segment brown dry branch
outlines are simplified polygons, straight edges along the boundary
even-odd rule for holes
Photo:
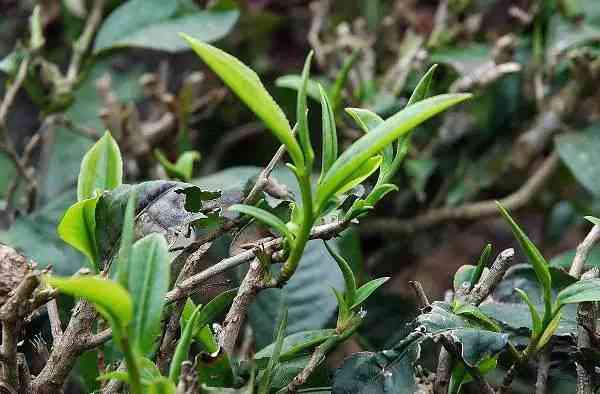
[[[434,209],[410,219],[401,219],[379,218],[366,221],[360,230],[366,234],[380,234],[387,237],[393,237],[422,230],[450,221],[466,220],[480,218],[488,216],[497,215],[498,211],[495,200],[487,200],[473,203],[469,203],[456,207],[447,207]],[[541,189],[550,178],[558,166],[559,162],[559,156],[554,150],[519,189],[506,197],[498,200],[504,207],[510,210],[516,210],[526,205]]]

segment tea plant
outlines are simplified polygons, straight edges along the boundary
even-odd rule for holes
[[[45,381],[59,391],[68,372],[82,351],[98,347],[110,340],[122,360],[120,368],[104,371],[98,378],[105,382],[103,391],[117,390],[122,382],[131,393],[158,392],[196,392],[241,387],[247,392],[296,391],[307,382],[329,352],[355,332],[365,317],[360,305],[389,278],[375,279],[359,286],[349,263],[328,244],[324,244],[343,275],[345,286],[343,292],[333,288],[339,306],[336,328],[285,335],[287,310],[284,305],[274,343],[257,352],[253,359],[241,363],[234,352],[240,328],[256,293],[268,288],[282,288],[295,275],[310,238],[333,238],[370,211],[379,200],[398,187],[389,183],[402,162],[412,129],[437,114],[469,98],[469,94],[446,94],[427,98],[434,68],[424,76],[405,108],[386,120],[365,109],[346,109],[366,133],[339,155],[338,139],[330,96],[319,86],[322,117],[323,152],[319,174],[315,175],[315,158],[308,121],[307,92],[312,55],[307,56],[298,91],[295,128],[250,68],[228,53],[185,34],[181,35],[199,56],[264,123],[282,144],[292,163],[287,164],[299,186],[299,199],[271,205],[264,191],[270,171],[280,157],[279,153],[248,194],[237,198],[193,184],[174,181],[152,181],[131,185],[123,184],[123,161],[118,145],[108,131],[83,157],[77,188],[77,202],[66,211],[57,229],[61,238],[88,258],[88,271],[69,278],[33,272],[37,285],[28,289],[27,298],[34,292],[45,294],[44,303],[56,296],[54,290],[80,299],[66,329],[53,345],[47,364],[31,385],[34,391],[43,393]],[[249,250],[218,262],[204,271],[194,272],[194,264],[207,250],[212,240],[227,232],[242,234],[257,225],[277,237],[273,240],[254,238]],[[205,305],[195,305],[191,297],[210,277],[248,261],[252,263],[239,288],[222,293]],[[176,164],[160,162],[180,179],[189,179],[189,161],[194,159],[182,157]],[[353,191],[375,172],[380,172],[373,190],[363,196]],[[222,327],[215,332],[210,324],[231,304]],[[207,351],[189,362],[192,344]],[[20,376],[9,376],[8,385],[26,384]],[[279,270],[273,264],[282,261]]]

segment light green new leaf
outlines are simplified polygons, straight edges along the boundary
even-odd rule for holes
[[[366,301],[369,296],[376,290],[391,278],[387,277],[381,277],[383,278],[378,278],[370,281],[360,287],[356,292],[356,298],[354,302],[350,307],[351,310],[356,308]]]
[[[94,197],[97,191],[101,192],[107,190],[111,190],[122,184],[123,170],[123,165],[120,151],[116,142],[108,131],[89,149],[82,161],[78,179],[77,195],[79,201]]]
[[[229,207],[229,211],[230,210],[242,213],[253,217],[263,223],[275,229],[289,240],[293,240],[293,235],[289,229],[286,225],[280,218],[269,212],[263,209],[256,207],[248,205],[238,204],[233,205]]]
[[[348,305],[352,305],[355,301],[356,297],[356,282],[354,274],[348,262],[336,251],[330,246],[327,242],[323,241],[328,252],[333,257],[341,271],[344,279],[345,285],[345,299]]]
[[[557,306],[561,306],[567,304],[596,301],[600,301],[600,278],[594,278],[592,279],[584,279],[576,282],[565,288],[558,293],[555,301]]]
[[[159,377],[149,383],[146,387],[148,394],[176,394],[176,386],[172,381],[165,377]]]
[[[336,334],[335,329],[322,329],[320,330],[313,330],[297,332],[288,336],[284,339],[280,353],[280,361],[286,361],[295,358],[308,349],[316,346],[323,342],[332,336]],[[270,358],[274,352],[276,343],[272,343],[256,353],[253,359],[257,360]]]
[[[75,297],[82,298],[94,304],[99,312],[110,322],[113,329],[113,335],[118,336],[122,333],[131,321],[133,317],[133,304],[130,295],[121,285],[116,282],[93,276],[81,276],[65,278],[66,277],[48,276],[45,279],[48,284],[61,292]]]
[[[224,311],[227,306],[231,304],[237,293],[237,287],[223,292],[216,296],[203,307],[198,315],[193,333],[196,336],[200,335],[200,332],[204,326],[213,322],[220,313]],[[191,314],[189,311],[188,304],[186,304],[186,308],[184,308],[184,313],[182,313],[182,317],[183,325],[187,325],[191,318]],[[188,299],[188,303],[192,302]]]
[[[535,306],[527,294],[522,290],[516,287],[515,290],[528,306],[529,308],[532,322],[533,334],[532,336],[535,337],[541,333],[542,327],[542,323],[541,318]]]
[[[175,163],[171,163],[159,149],[154,149],[154,155],[163,167],[169,177],[179,179],[183,181],[189,181],[193,175],[193,167],[195,162],[200,160],[202,155],[197,151],[187,151],[181,154]]]
[[[538,351],[543,348],[546,343],[550,340],[556,331],[560,322],[561,318],[561,313],[562,312],[558,311],[546,326],[544,331],[540,337],[537,343],[536,348]]]
[[[363,131],[367,133],[384,123],[384,120],[377,114],[369,110],[357,108],[345,108],[346,112],[350,115]],[[383,149],[383,160],[381,166],[381,173],[385,173],[388,172],[394,159],[394,153],[393,146],[390,144]]]
[[[421,78],[408,101],[407,106],[411,105],[426,98],[429,94],[434,74],[438,66],[437,64],[433,64],[429,69],[423,77]]]
[[[98,254],[95,236],[96,225],[95,216],[96,205],[99,197],[82,200],[69,207],[58,226],[57,231],[61,239],[81,252],[88,257],[93,268],[98,271]]]
[[[322,179],[338,157],[338,143],[334,112],[326,93],[320,84],[319,89],[321,105],[322,117],[322,167],[321,174],[319,179]]]
[[[265,370],[258,389],[258,394],[266,394],[270,392],[272,380],[277,366],[278,365],[286,331],[288,311],[284,305],[277,331],[276,338],[274,347],[266,369]]]
[[[130,194],[128,200],[124,216],[121,234],[121,241],[118,253],[117,262],[117,281],[127,289],[128,287],[130,262],[134,240],[135,240],[135,213],[137,197],[137,193],[134,189]]]
[[[354,172],[369,159],[401,136],[438,113],[471,97],[469,94],[445,94],[423,100],[404,109],[386,120],[380,125],[353,143],[336,161],[327,174],[318,188],[316,204],[318,213],[328,201]]]
[[[181,35],[203,60],[269,128],[286,148],[296,166],[301,167],[304,162],[302,150],[294,137],[286,116],[264,87],[256,73],[236,58],[222,50],[186,35]]]
[[[548,324],[552,310],[552,300],[551,277],[547,262],[533,242],[528,237],[510,215],[506,209],[498,202],[496,202],[497,206],[507,222],[508,222],[515,237],[528,258],[543,289],[545,308],[543,320],[543,324]]]
[[[346,181],[342,183],[338,189],[335,194],[338,195],[345,193],[351,190],[360,184],[378,169],[382,163],[383,159],[381,155],[375,155],[364,162]]]
[[[307,57],[303,68],[300,87],[297,94],[296,120],[298,129],[298,135],[304,158],[306,162],[306,167],[310,167],[314,160],[314,151],[310,141],[310,133],[308,123],[307,88],[313,54],[312,50]]]
[[[168,289],[170,269],[167,243],[163,236],[157,233],[153,233],[139,240],[133,245],[130,258],[128,287],[133,299],[135,315],[132,330],[133,336],[132,341],[136,349],[142,354],[147,354],[152,351],[156,334],[160,331],[160,324],[164,303],[164,296]]]
[[[199,305],[192,313],[188,322],[184,329],[178,342],[174,353],[169,372],[169,377],[173,383],[177,383],[179,379],[181,368],[181,364],[187,359],[192,339],[197,323],[202,305]]]
[[[388,194],[393,191],[397,191],[400,189],[396,185],[388,183],[383,183],[385,184],[380,184],[375,186],[368,196],[366,200],[366,205],[373,206],[384,197]]]

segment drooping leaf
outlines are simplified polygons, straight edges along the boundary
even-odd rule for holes
[[[523,300],[528,306],[530,312],[532,324],[533,332],[534,336],[540,333],[542,328],[542,323],[541,318],[535,306],[526,293],[522,289],[515,288],[515,290]]]
[[[354,309],[358,307],[365,302],[368,297],[376,290],[391,278],[388,277],[381,277],[383,278],[378,278],[370,281],[366,283],[356,290],[356,297],[353,304],[351,304],[350,309]]]
[[[450,94],[436,96],[419,102],[404,109],[386,120],[380,125],[353,143],[335,162],[319,186],[316,197],[317,212],[330,199],[345,182],[347,178],[359,168],[370,158],[395,140],[423,122],[448,108],[470,98],[469,94]]]
[[[116,142],[108,131],[99,139],[85,155],[81,163],[81,167],[78,180],[77,192],[79,201],[94,197],[97,192],[113,189],[122,184],[123,170],[123,164],[119,148]]]
[[[230,210],[242,213],[248,215],[273,228],[289,240],[293,240],[293,235],[289,229],[286,225],[280,218],[273,214],[261,208],[256,207],[248,205],[236,204],[229,207]]]
[[[90,276],[65,277],[47,276],[46,281],[48,284],[57,289],[62,293],[76,297],[85,299],[94,304],[100,313],[110,322],[113,329],[113,335],[118,338],[132,320],[133,318],[133,302],[128,292],[118,283],[108,280]]]
[[[133,345],[142,354],[147,354],[152,351],[156,335],[160,329],[160,324],[164,303],[164,296],[168,289],[170,269],[167,243],[163,236],[156,234],[151,234],[136,242],[132,248],[130,257],[128,287],[134,304],[134,316],[132,330]]]
[[[338,144],[335,120],[335,116],[327,95],[320,84],[317,88],[319,88],[322,116],[322,165],[320,178],[321,180],[338,157]]]
[[[543,320],[547,324],[550,317],[551,309],[551,288],[552,286],[550,272],[546,260],[535,245],[527,236],[510,215],[498,202],[497,204],[499,209],[502,214],[511,227],[511,229],[515,237],[528,258],[544,291],[544,298],[545,310]]]
[[[156,0],[130,0],[125,2],[111,13],[102,25],[95,40],[94,51],[96,53],[115,48],[136,47],[175,52],[179,52],[188,48],[182,43],[177,34],[181,32],[197,37],[205,42],[212,42],[224,36],[232,29],[239,15],[238,10],[213,10],[201,11],[197,9],[187,10],[182,10],[178,2],[163,2]]]
[[[322,329],[320,330],[313,330],[297,332],[297,333],[289,335],[284,338],[280,354],[280,360],[283,361],[289,360],[296,357],[307,350],[316,346],[335,334],[335,329]],[[253,359],[257,360],[266,359],[271,357],[275,348],[275,343],[272,343],[256,353]]]
[[[183,34],[182,36],[192,48],[204,61],[272,131],[281,143],[285,145],[294,163],[299,167],[304,163],[303,154],[299,144],[294,137],[287,118],[281,109],[266,90],[256,73],[236,58],[219,49],[187,35]]]
[[[98,265],[99,261],[95,233],[96,228],[95,211],[98,197],[82,200],[69,207],[59,224],[57,230],[60,238],[84,254],[89,260],[93,269],[98,270]]]

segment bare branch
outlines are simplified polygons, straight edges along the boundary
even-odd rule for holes
[[[577,246],[576,253],[571,265],[569,272],[570,275],[576,278],[580,277],[583,271],[585,263],[587,259],[589,253],[592,248],[600,239],[600,226],[594,225],[581,243]]]

